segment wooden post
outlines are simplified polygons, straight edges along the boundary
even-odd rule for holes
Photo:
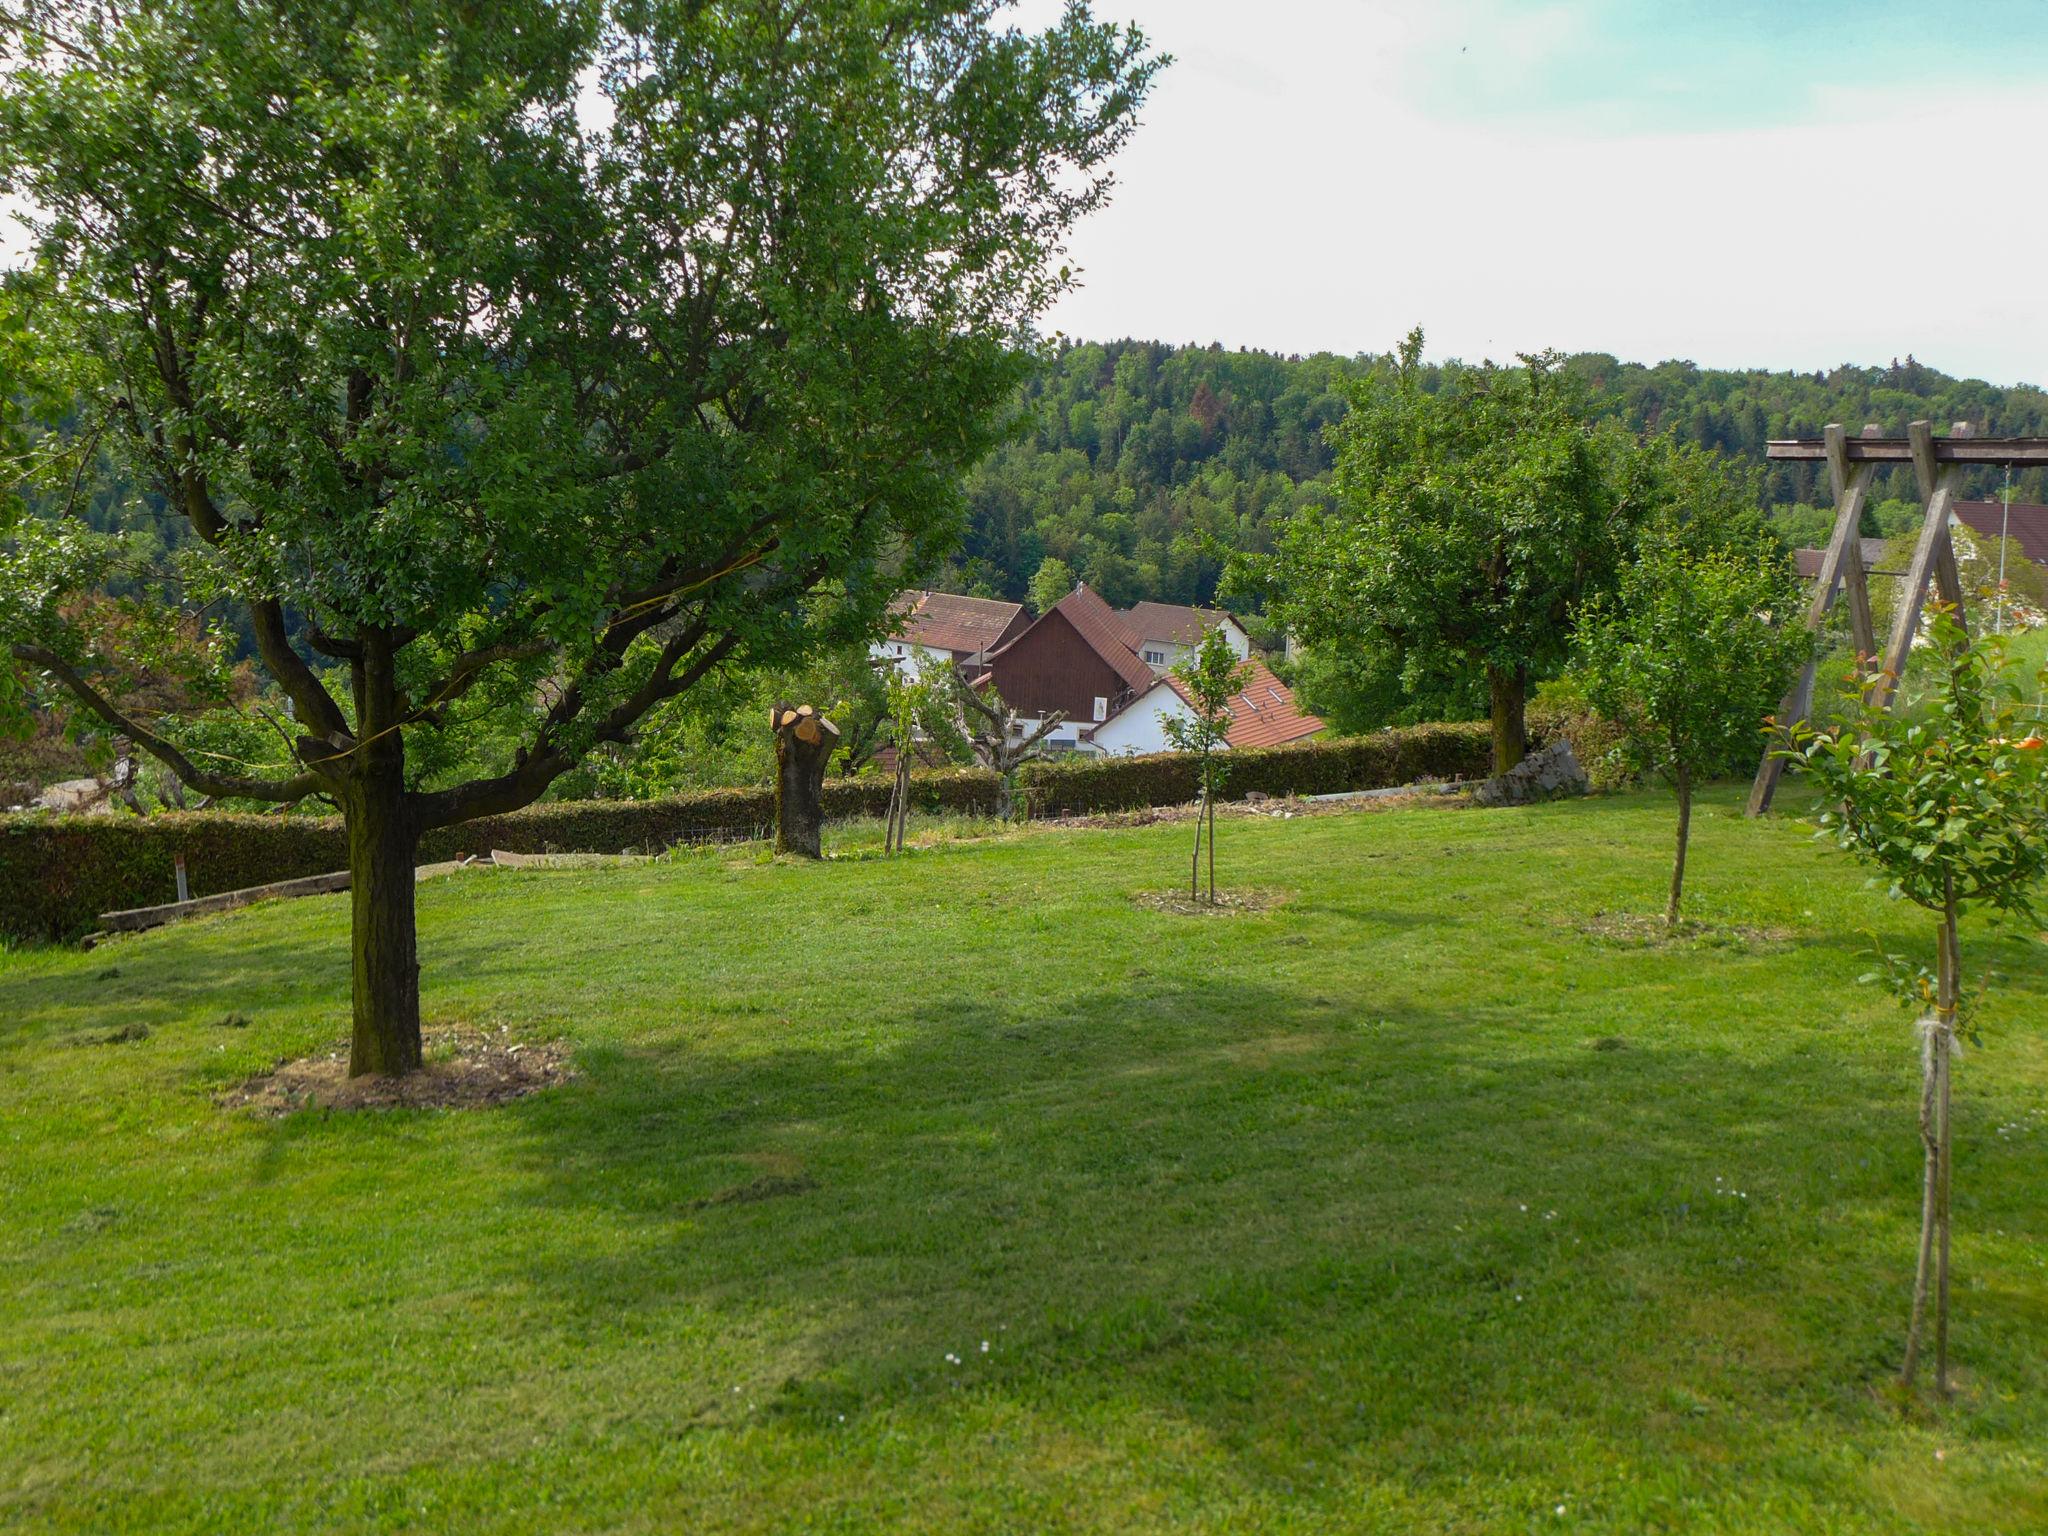
[[[1941,582],[1943,600],[1955,606],[1958,619],[1962,619],[1962,594],[1948,527],[1954,499],[1954,469],[1936,464],[1930,423],[1923,420],[1909,424],[1909,440],[1917,479],[1925,504],[1923,523],[1900,593],[1900,599],[1884,655],[1882,669],[1870,698],[1880,708],[1894,703],[1918,628],[1930,578]]]
[[[814,858],[822,858],[822,789],[826,766],[839,738],[839,730],[811,705],[793,706],[778,703],[769,714],[776,747],[776,851]]]
[[[1869,463],[1849,464],[1846,455],[1846,431],[1840,424],[1829,424],[1824,432],[1831,485],[1836,498],[1837,515],[1804,620],[1809,631],[1818,631],[1843,586],[1849,591],[1852,630],[1860,655],[1874,655],[1876,649],[1861,548],[1860,521],[1874,469]],[[1780,730],[1787,733],[1810,716],[1818,658],[1810,659],[1779,707],[1776,720]],[[1767,748],[1754,781],[1746,813],[1754,817],[1768,811],[1785,764]],[[1864,437],[1877,437],[1882,430],[1874,423],[1863,427]]]

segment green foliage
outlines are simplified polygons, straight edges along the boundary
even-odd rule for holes
[[[1270,748],[1232,750],[1227,793],[1240,798],[1256,792],[1274,797],[1333,793],[1398,786],[1419,781],[1483,778],[1488,762],[1488,734],[1484,725],[1452,724],[1389,730],[1358,738],[1328,738]],[[1061,757],[1031,764],[1021,773],[1029,806],[1034,816],[1078,815],[1190,803],[1200,794],[1201,782],[1199,760],[1183,752],[1123,757]]]
[[[1592,598],[1579,619],[1577,666],[1587,702],[1620,733],[1613,750],[1627,770],[1691,782],[1753,766],[1758,751],[1757,726],[1775,707],[1811,648],[1811,638],[1799,620],[1800,582],[1782,548],[1763,540],[1692,549],[1678,537],[1656,536],[1623,572],[1617,593]]]
[[[1801,730],[1788,754],[1814,776],[1831,806],[1819,817],[1825,835],[1883,872],[1893,896],[1940,913],[1951,901],[1959,912],[1981,905],[2037,922],[2032,893],[2048,869],[2048,779],[2034,701],[2048,674],[2036,675],[2030,692],[2006,665],[2008,642],[1999,635],[1968,637],[1949,614],[1936,609],[1930,641],[1917,665],[1938,670],[1938,681],[1922,710],[1894,713],[1880,703],[1880,680],[1851,676],[1843,688],[1845,725],[1826,731]]]
[[[148,816],[0,816],[0,933],[24,940],[71,939],[94,928],[99,912],[173,900],[172,855],[185,851],[194,896],[344,868],[347,839],[339,817],[201,813]],[[431,832],[421,842],[420,857],[428,861],[505,851],[647,852],[680,844],[758,837],[774,825],[773,789],[760,787],[710,789],[643,800],[553,801]],[[1232,753],[1231,793],[1316,794],[1479,775],[1485,768],[1486,735],[1478,726],[1436,726]],[[1018,769],[1024,799],[1034,816],[1061,816],[1184,804],[1195,798],[1201,781],[1195,758],[1170,752],[1147,757],[1034,760]],[[978,768],[923,771],[911,776],[911,805],[922,814],[997,815],[1001,784],[996,773]],[[889,803],[890,780],[875,775],[826,780],[823,805],[828,818],[880,817]]]
[[[1020,392],[1028,436],[1001,448],[969,475],[967,543],[942,583],[1024,599],[1041,561],[1055,556],[1117,603],[1142,598],[1208,604],[1228,552],[1268,553],[1290,514],[1330,500],[1335,458],[1325,430],[1346,416],[1356,381],[1393,361],[1384,357],[1288,356],[1244,350],[1121,341],[1065,344],[1039,364]],[[1947,377],[1912,360],[1879,368],[1842,367],[1825,374],[1705,369],[1678,360],[1647,366],[1585,353],[1562,360],[1559,370],[1581,389],[1591,416],[1634,437],[1658,437],[1728,458],[1758,472],[1760,506],[1782,509],[1782,535],[1793,548],[1820,543],[1833,522],[1824,477],[1816,464],[1764,461],[1768,438],[1818,435],[1827,422],[1876,423],[1901,436],[1908,420],[1973,421],[1981,433],[2048,434],[2048,393]],[[1864,531],[1880,537],[1917,506],[1909,468],[1879,475]],[[1428,394],[1452,387],[1464,364],[1423,364],[1420,385]],[[2032,470],[2014,482],[2018,500],[2048,501],[2048,473]],[[1961,494],[1996,495],[1994,472],[1971,474]]]
[[[0,187],[30,208],[34,350],[66,408],[72,462],[112,447],[124,529],[154,531],[165,512],[190,527],[117,572],[107,530],[62,514],[15,532],[0,587],[0,635],[34,687],[83,685],[118,708],[146,655],[74,595],[132,584],[145,612],[236,612],[298,714],[301,759],[283,780],[197,782],[201,790],[294,800],[316,779],[345,802],[411,752],[456,764],[429,739],[502,708],[521,728],[501,772],[416,793],[411,818],[426,826],[522,803],[723,662],[786,668],[877,631],[900,571],[929,571],[959,539],[962,474],[999,440],[1032,355],[1032,322],[1073,280],[1059,258],[1068,230],[1107,194],[1110,166],[1160,65],[1137,35],[1072,8],[1037,36],[999,26],[993,1],[878,11],[866,0],[832,0],[791,30],[765,7],[414,3],[315,8],[289,26],[226,4],[123,9],[62,0],[0,19]],[[306,653],[357,663],[346,710]],[[606,97],[605,125],[587,127],[575,104],[586,81]]]
[[[1230,700],[1239,690],[1245,670],[1221,627],[1205,631],[1200,642],[1171,671],[1185,689],[1185,709],[1161,720],[1166,735],[1176,749],[1196,756],[1204,793],[1213,797],[1227,775],[1228,767],[1221,754],[1228,748],[1227,736],[1232,717]]]
[[[339,816],[232,815],[213,811],[154,815],[0,816],[0,933],[27,940],[69,939],[92,930],[101,912],[174,901],[173,856],[185,853],[191,894],[199,896],[343,869],[348,863],[347,835]],[[709,790],[648,800],[550,802],[428,833],[419,846],[424,862],[487,855],[494,849],[523,853],[655,851],[680,844],[761,837],[775,823],[772,787]],[[994,775],[977,770],[946,770],[913,775],[911,793],[914,807],[934,813],[993,815],[997,800]],[[882,815],[890,794],[886,780],[828,779],[824,789],[825,814],[836,819]]]
[[[1026,597],[1027,605],[1034,614],[1042,615],[1073,591],[1077,583],[1072,570],[1061,558],[1049,556],[1041,562],[1031,579]]]
[[[1606,583],[1628,546],[1640,507],[1631,495],[1642,469],[1595,432],[1583,392],[1570,384],[1554,355],[1525,358],[1522,370],[1483,368],[1455,371],[1434,393],[1424,387],[1420,330],[1409,335],[1395,364],[1354,386],[1351,412],[1331,433],[1338,452],[1336,499],[1304,511],[1289,521],[1274,557],[1243,559],[1238,580],[1264,595],[1270,613],[1311,647],[1362,649],[1430,676],[1485,677],[1496,709],[1518,735],[1529,680],[1552,671],[1564,655],[1573,605]]]

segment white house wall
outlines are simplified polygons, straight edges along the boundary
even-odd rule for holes
[[[952,659],[952,652],[900,639],[891,639],[874,643],[870,648],[870,658],[893,661],[898,667],[907,668],[912,680],[921,677],[935,666],[943,664]]]
[[[1165,722],[1171,718],[1191,719],[1189,710],[1178,694],[1168,685],[1161,683],[1134,700],[1110,720],[1095,728],[1090,739],[1096,750],[1108,755],[1135,755],[1174,750],[1166,731]]]

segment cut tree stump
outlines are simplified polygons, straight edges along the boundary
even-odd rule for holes
[[[822,858],[822,789],[827,764],[839,741],[839,730],[811,705],[778,704],[770,712],[770,726],[775,739],[777,768],[776,799],[776,851],[814,858]]]

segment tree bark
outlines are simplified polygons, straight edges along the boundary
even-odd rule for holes
[[[1951,1074],[1960,998],[1960,957],[1957,936],[1957,915],[1952,876],[1947,883],[1942,931],[1943,957],[1938,983],[1938,1082],[1936,1100],[1938,1161],[1936,1203],[1938,1221],[1935,1314],[1935,1364],[1937,1393],[1949,1396],[1948,1343],[1950,1272]]]
[[[353,1025],[348,1075],[401,1074],[419,1069],[422,1059],[417,938],[415,924],[415,857],[419,833],[412,824],[401,777],[383,775],[357,784],[344,801],[351,880]]]
[[[1216,826],[1214,788],[1213,784],[1203,792],[1208,824],[1207,842],[1208,898],[1212,906],[1216,900],[1214,844]]]
[[[1948,1395],[1947,1349],[1949,1284],[1950,1074],[1960,997],[1960,956],[1956,933],[1956,905],[1950,880],[1938,935],[1936,1008],[1933,1018],[1923,1021],[1923,1085],[1919,1119],[1924,1158],[1922,1220],[1912,1310],[1900,1381],[1909,1387],[1916,1377],[1930,1295],[1935,1306],[1936,1391]]]
[[[1675,928],[1679,922],[1689,839],[1689,827],[1692,804],[1692,789],[1689,772],[1682,766],[1677,769],[1675,777],[1678,806],[1675,859],[1666,913],[1667,928]]]
[[[779,704],[771,711],[771,727],[775,740],[777,764],[776,795],[776,851],[812,858],[822,858],[822,790],[826,767],[839,738],[836,728],[808,705],[798,707]]]
[[[1493,746],[1492,774],[1497,777],[1515,766],[1527,755],[1527,731],[1525,713],[1528,678],[1527,667],[1501,668],[1490,664],[1487,669],[1491,699],[1491,715]]]

